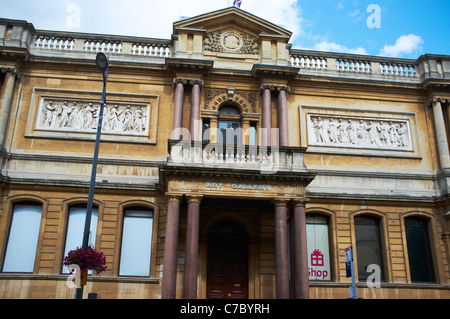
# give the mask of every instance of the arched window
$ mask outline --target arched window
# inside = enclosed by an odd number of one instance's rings
[[[19,202],[13,205],[12,217],[10,227],[7,245],[2,270],[4,272],[27,272],[31,273],[34,271],[34,267],[39,236],[42,213],[42,204],[35,202]]]
[[[411,281],[414,282],[435,282],[435,277],[433,267],[430,239],[428,228],[429,221],[426,218],[414,217],[408,217],[404,219],[405,225],[407,244]]]
[[[235,106],[231,105],[225,105],[220,108],[219,112],[218,129],[221,134],[222,141],[219,135],[218,143],[223,142],[223,144],[231,144],[238,145],[242,144],[242,136],[241,123],[240,112]]]
[[[329,239],[328,218],[319,214],[306,214],[306,221],[307,246],[308,256],[308,272],[310,280],[331,280],[330,254],[329,243]]]
[[[119,275],[128,276],[150,276],[150,271],[151,253],[153,229],[153,211],[151,208],[138,206],[128,207],[124,211],[122,237],[120,261],[119,271]]]
[[[370,216],[356,216],[354,219],[357,262],[358,281],[366,281],[371,273],[367,271],[367,267],[372,264],[375,264],[379,266],[381,270],[380,279],[384,280],[383,262],[381,250],[380,227],[380,221],[378,218]]]
[[[68,252],[82,246],[83,240],[86,217],[87,204],[83,203],[84,204],[77,204],[69,206],[69,213],[66,234],[66,240],[65,244],[64,257],[67,256]],[[93,205],[90,227],[89,245],[95,246],[96,240],[97,227],[98,219],[98,207],[94,206]],[[68,273],[68,266],[63,266],[62,273]]]

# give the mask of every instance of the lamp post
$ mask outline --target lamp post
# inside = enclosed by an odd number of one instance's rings
[[[102,97],[100,102],[99,117],[98,121],[94,153],[93,160],[90,183],[88,199],[85,222],[82,247],[85,249],[88,247],[89,241],[90,226],[91,222],[93,202],[96,175],[98,158],[100,139],[102,127],[103,113],[104,106],[106,97],[106,86],[108,73],[109,63],[109,52],[107,58],[104,53],[101,52],[96,55],[96,64],[98,69],[102,72],[103,78],[103,86]],[[81,288],[77,288],[76,295],[76,299],[82,299],[83,290],[83,286],[79,287]]]

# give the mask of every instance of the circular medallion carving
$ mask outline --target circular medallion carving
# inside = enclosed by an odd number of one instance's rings
[[[244,42],[242,38],[238,33],[234,32],[226,32],[221,35],[220,43],[223,48],[225,52],[234,52],[239,51],[242,47]]]

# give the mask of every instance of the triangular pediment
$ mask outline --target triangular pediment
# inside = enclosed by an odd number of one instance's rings
[[[284,38],[287,43],[293,33],[279,26],[236,7],[230,7],[194,17],[185,19],[174,23],[173,28],[174,28],[173,32],[176,34],[188,30],[199,30],[209,32],[228,28],[232,26],[236,28],[247,32],[256,36],[271,36],[279,38]]]

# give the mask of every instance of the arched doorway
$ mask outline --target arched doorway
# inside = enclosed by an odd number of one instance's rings
[[[212,228],[209,234],[207,260],[207,288],[206,295],[207,299],[248,299],[248,240],[247,233],[241,224],[232,220],[223,220],[215,224]]]

